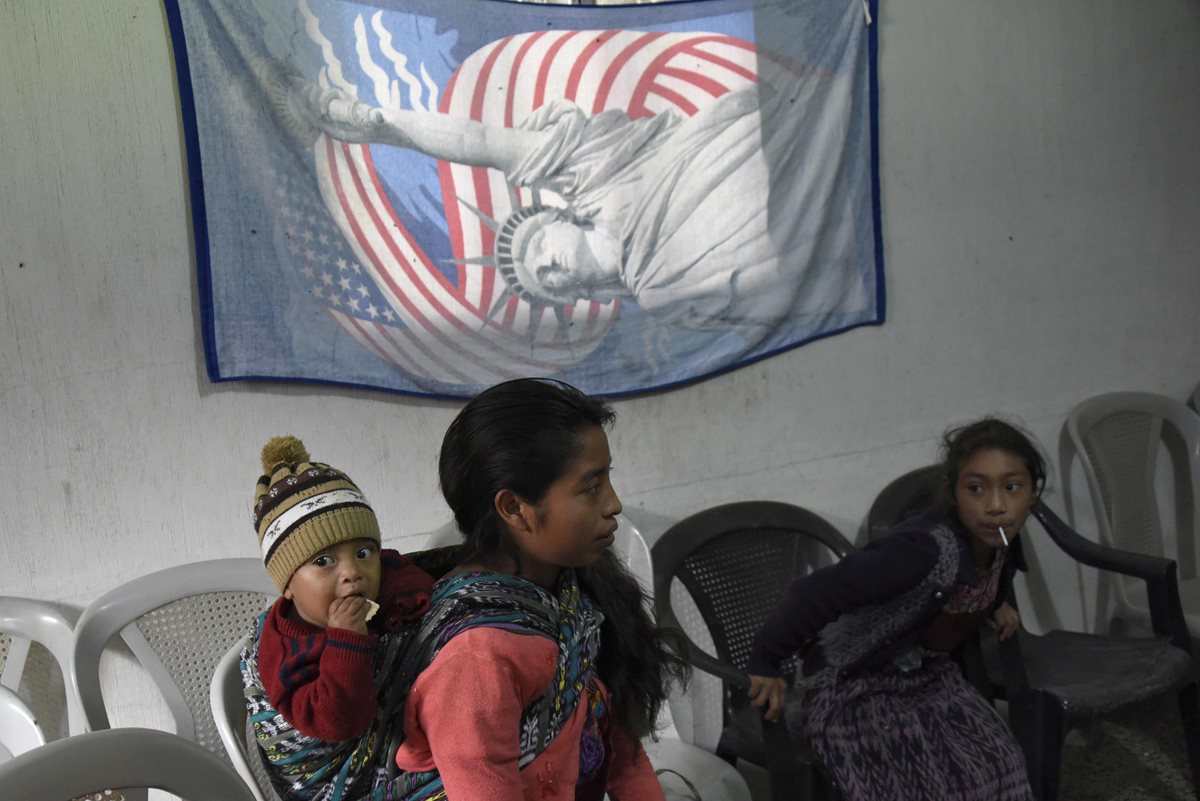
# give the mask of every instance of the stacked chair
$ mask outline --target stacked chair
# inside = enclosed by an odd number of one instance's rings
[[[1200,535],[1200,416],[1183,402],[1167,396],[1138,392],[1116,392],[1095,396],[1074,406],[1067,416],[1061,461],[1064,469],[1077,457],[1081,463],[1093,505],[1101,542],[1106,546],[1167,559],[1177,562],[1179,591],[1187,625],[1193,637],[1200,637],[1200,576],[1198,572],[1197,540]],[[1117,577],[1106,585],[1112,596],[1111,618],[1148,628],[1152,613],[1135,580]]]
[[[204,561],[167,568],[123,584],[94,600],[85,610],[76,626],[71,671],[84,711],[88,730],[95,731],[111,728],[101,690],[100,663],[102,653],[118,634],[160,690],[172,717],[176,735],[209,750],[221,762],[228,758],[211,711],[210,688],[220,658],[247,636],[253,619],[279,595],[257,558],[236,558]],[[125,793],[128,799],[145,798],[143,793]]]
[[[250,791],[229,765],[213,753],[179,736],[158,730],[135,728],[119,728],[79,734],[41,746],[0,764],[0,790],[6,799],[25,799],[41,801],[65,801],[108,788],[119,788],[129,798],[133,789],[143,793],[150,788],[165,790],[187,801],[254,801]]]
[[[30,599],[0,596],[0,762],[46,743],[44,742],[84,731],[82,708],[69,680],[73,629],[72,622],[54,606]]]

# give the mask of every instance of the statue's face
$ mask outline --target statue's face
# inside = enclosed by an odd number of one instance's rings
[[[585,228],[555,212],[545,212],[529,220],[526,224],[531,227],[521,259],[521,265],[527,274],[525,280],[535,285],[543,294],[564,302],[570,302],[583,298],[604,302],[623,294],[615,263],[606,270],[597,256],[594,239],[605,236],[589,228]]]
[[[529,224],[538,226],[531,234],[522,260],[527,270],[546,291],[561,296],[585,296],[582,291],[591,281],[592,274],[596,272],[596,262],[582,229],[572,222],[556,219],[555,215],[548,213],[531,220]]]

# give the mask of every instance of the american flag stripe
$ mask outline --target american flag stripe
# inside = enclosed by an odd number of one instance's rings
[[[390,362],[420,378],[431,379],[432,377],[426,368],[427,362],[416,361],[408,359],[404,352],[397,349],[390,349],[377,341],[382,338],[382,332],[377,329],[386,327],[381,324],[368,322],[327,306],[324,311],[354,339],[365,348],[373,352],[380,358]]]
[[[696,70],[690,69],[693,58],[709,56],[708,52],[697,47],[705,41],[729,45],[728,61],[736,63],[739,41],[726,37],[691,37],[687,39],[674,41],[662,49],[646,67],[636,85],[635,93],[630,102],[630,115],[634,117],[648,116],[667,108],[675,108],[688,115],[695,113],[696,107],[690,103],[685,106],[676,105],[673,97],[664,94],[659,83],[662,70],[677,64],[683,71],[701,74]],[[745,85],[746,81],[725,80],[730,88]],[[651,99],[656,97],[660,100],[666,100],[665,104]]]
[[[660,72],[659,84],[671,86],[681,94],[692,95],[693,93],[703,99],[707,99],[719,97],[729,91],[728,86],[706,76],[693,71],[667,67]]]
[[[566,86],[563,96],[572,99],[595,95],[598,87],[589,80],[588,85],[583,85],[585,74],[591,79],[589,68],[597,55],[611,39],[617,36],[618,31],[607,31],[597,36],[591,37],[575,59],[574,65],[569,72]],[[596,60],[602,68],[611,61],[611,55],[607,60]],[[622,46],[620,38],[614,43],[618,46]],[[619,51],[612,55],[619,55]]]
[[[758,68],[760,63],[757,53],[744,42],[726,37],[713,37],[694,42],[689,49],[692,54],[706,62],[703,66],[705,73],[712,74],[712,67],[719,67],[748,83],[752,83],[760,77]],[[772,57],[772,53],[763,53],[767,60]]]
[[[352,171],[343,157],[347,149],[326,138],[324,149],[334,157],[318,161],[318,170],[327,165],[333,168],[328,181],[320,181],[322,188],[330,184],[336,188],[336,198],[326,198],[326,204],[337,221],[348,229],[350,243],[359,261],[364,264],[386,299],[405,324],[405,336],[391,340],[386,337],[373,338],[374,350],[387,352],[386,344],[390,342],[413,358],[419,356],[427,361],[435,375],[458,376],[455,380],[460,383],[472,383],[463,379],[468,375],[455,368],[470,359],[482,377],[491,374],[493,362],[478,358],[472,359],[462,348],[470,339],[449,336],[434,322],[427,300],[412,281],[406,280],[404,285],[397,284],[396,278],[406,278],[402,272],[387,272],[382,258],[395,256],[388,243],[380,241],[377,215],[373,225],[360,225],[359,207],[367,205],[361,193],[364,184],[360,178],[339,182],[339,176]],[[360,193],[352,196],[346,193],[347,188],[355,189]],[[411,267],[402,259],[398,259],[404,267]],[[352,336],[366,333],[350,331]]]
[[[636,57],[641,54],[653,43],[665,35],[663,32],[644,34],[634,41],[625,46],[623,50],[611,59],[598,85],[591,111],[596,114],[610,107],[627,108],[627,97],[623,103],[619,97],[610,106],[609,101],[614,86],[633,85],[625,73],[637,73],[643,66],[641,60],[635,61]]]
[[[409,249],[402,254],[408,267],[402,274],[410,279],[410,284],[436,305],[436,311],[446,319],[453,315],[460,333],[477,332],[484,327],[485,316],[479,310],[463,305],[461,292],[450,285],[449,281],[430,264],[418,245],[413,241],[403,223],[395,214],[374,171],[369,152],[364,146],[347,146],[345,150],[352,158],[353,168],[370,173],[372,180],[365,185],[372,191],[365,196],[384,223],[378,229],[386,240],[399,241]],[[598,343],[605,332],[594,328],[585,327],[576,333],[569,345],[555,340],[553,330],[544,343],[548,351],[563,350],[562,359],[570,359],[569,350]],[[511,336],[511,331],[490,322],[488,343],[501,345],[516,356],[528,350],[528,338]],[[416,260],[425,266],[426,271],[436,273],[438,279],[437,283],[421,282],[421,273],[415,271]],[[529,366],[550,369],[562,367],[559,361],[539,361],[525,354]],[[478,350],[482,357],[494,357],[493,348]],[[581,301],[582,305],[603,307],[597,303]],[[524,333],[527,327],[520,327],[516,333]]]
[[[533,101],[529,98],[522,96],[522,91],[527,90],[527,84],[520,80],[523,66],[526,62],[536,64],[540,60],[544,60],[543,56],[546,45],[545,32],[540,31],[532,35],[527,36],[517,49],[509,67],[508,78],[508,84],[514,90],[506,93],[505,102],[504,125],[508,127],[514,127],[521,121],[515,118],[514,108],[518,103],[524,108],[532,105]],[[541,43],[541,53],[530,54]]]
[[[330,317],[365,347],[407,372],[432,380],[463,384],[484,384],[529,372],[552,373],[585,357],[601,342],[620,310],[619,300],[604,304],[583,300],[562,309],[563,318],[571,324],[561,329],[554,311],[513,298],[486,324],[487,314],[507,289],[490,265],[459,264],[454,282],[430,262],[394,211],[380,183],[368,147],[322,140],[317,145],[319,177],[325,202],[401,324],[389,325],[329,308]],[[549,98],[565,97],[591,113],[617,107],[638,118],[670,108],[689,116],[723,93],[755,82],[758,58],[749,44],[723,35],[618,31],[536,31],[502,39],[474,53],[457,70],[440,98],[440,111],[495,125],[516,126]],[[458,199],[500,223],[514,210],[506,177],[499,170],[442,162],[438,166],[451,245],[456,260],[491,256],[494,245],[494,232]],[[521,187],[517,202],[532,203],[532,191]]]
[[[570,53],[560,58],[563,49],[582,32],[576,31],[567,31],[559,34],[550,41],[547,51],[537,72],[537,78],[533,88],[534,96],[532,108],[536,109],[545,103],[547,94],[551,97],[563,97],[565,87],[553,85],[556,77],[562,76],[564,67],[570,67],[574,54]]]
[[[336,310],[326,308],[328,315],[357,341],[383,359],[419,378],[447,383],[474,383],[477,378],[447,365],[439,365],[423,344],[407,329],[382,323],[368,322]],[[494,381],[518,376],[500,369],[504,365],[498,365],[493,377],[483,379]]]
[[[431,352],[438,355],[438,364],[462,366],[465,361],[481,371],[480,375],[491,374],[495,366],[497,346],[507,346],[505,354],[524,358],[525,366],[543,370],[559,369],[560,363],[531,358],[528,353],[528,342],[518,342],[510,338],[491,338],[479,335],[484,319],[460,302],[439,273],[436,280],[429,274],[437,272],[427,261],[394,214],[374,173],[367,148],[363,146],[339,144],[327,140],[340,209],[361,249],[360,256],[383,294]]]
[[[500,41],[493,46],[487,59],[475,54],[460,70],[460,75],[473,75],[474,83],[469,95],[462,80],[456,84],[454,100],[463,97],[473,118],[488,121],[518,122],[543,103],[545,96],[569,96],[565,75],[570,73],[570,66],[594,37],[579,31],[528,34]],[[456,202],[457,186],[480,186],[479,178],[487,173],[492,181],[489,202],[494,199],[496,204],[491,213],[498,219],[503,219],[512,211],[504,176],[493,170],[460,166],[450,171],[453,190],[447,193],[447,202]],[[490,229],[476,222],[468,227],[463,238],[464,252],[470,255],[472,245],[478,240],[481,253],[491,252]],[[475,270],[467,276],[471,286],[491,270]],[[493,85],[493,71],[507,78],[506,85]],[[527,62],[536,65],[540,59],[540,69],[519,69]],[[478,70],[470,70],[472,60],[483,61]],[[491,302],[491,293],[480,292],[480,297],[487,302]],[[504,60],[489,57],[496,51],[505,54]],[[529,202],[529,196],[523,192],[522,202]]]
[[[391,306],[401,312],[406,323],[427,336],[420,338],[432,348],[447,351],[448,356],[487,368],[492,366],[498,345],[511,357],[521,358],[527,367],[554,371],[570,360],[570,350],[599,342],[602,332],[585,330],[569,345],[553,341],[554,330],[550,331],[541,355],[559,357],[545,360],[530,356],[528,339],[502,335],[507,333],[493,325],[483,336],[484,317],[465,305],[450,283],[430,264],[395,214],[374,171],[367,147],[327,141],[328,163],[334,166],[333,182],[338,188],[339,220],[345,220],[360,248],[357,252]],[[388,269],[389,264],[396,264],[399,269]],[[436,272],[436,281],[427,277]]]

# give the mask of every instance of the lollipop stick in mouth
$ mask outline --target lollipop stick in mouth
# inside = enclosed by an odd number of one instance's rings
[[[998,529],[1000,536],[1005,547],[1008,547],[1009,543],[1002,526],[999,526]]]

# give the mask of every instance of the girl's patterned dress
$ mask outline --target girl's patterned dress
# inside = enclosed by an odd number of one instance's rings
[[[848,801],[1033,801],[1022,754],[1001,716],[965,679],[959,666],[949,658],[949,652],[985,619],[997,593],[1004,556],[1001,550],[990,567],[978,569],[978,586],[963,585],[946,603],[915,647],[884,667],[850,676],[808,691],[797,720],[788,722],[809,737],[812,748]]]

